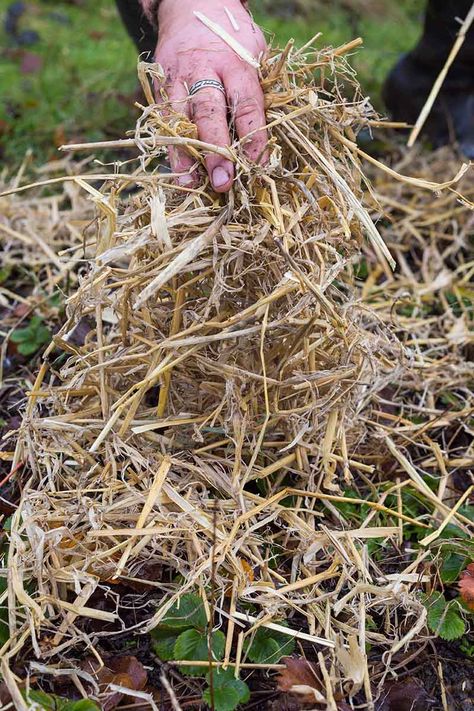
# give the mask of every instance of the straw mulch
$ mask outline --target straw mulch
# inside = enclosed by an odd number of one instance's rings
[[[367,185],[354,135],[378,124],[369,104],[361,96],[344,55],[351,45],[335,50],[274,53],[262,68],[272,155],[266,168],[249,165],[237,143],[230,149],[237,166],[236,186],[228,197],[215,196],[205,181],[198,190],[177,188],[160,164],[166,144],[186,144],[199,165],[206,150],[182,115],[172,115],[165,125],[153,104],[144,108],[133,137],[120,145],[136,145],[140,160],[94,175],[83,167],[58,196],[43,198],[42,188],[1,198],[8,235],[18,210],[24,210],[34,235],[31,260],[41,259],[55,284],[74,266],[78,281],[67,301],[67,321],[55,336],[29,395],[11,467],[23,472],[22,501],[11,522],[8,589],[10,639],[1,652],[5,672],[20,650],[28,649],[45,664],[43,674],[86,649],[100,656],[100,640],[119,617],[121,589],[117,584],[146,586],[154,595],[155,611],[138,618],[130,633],[139,634],[156,626],[172,603],[188,590],[199,590],[216,625],[223,625],[227,638],[225,659],[246,673],[243,643],[259,626],[285,620],[309,657],[320,664],[327,702],[338,688],[354,696],[362,688],[369,705],[396,655],[424,633],[426,612],[415,593],[426,582],[423,548],[395,570],[367,553],[373,538],[396,550],[403,543],[404,525],[421,525],[436,540],[438,529],[451,520],[468,531],[468,520],[452,508],[450,472],[472,464],[472,453],[443,440],[442,427],[467,428],[472,396],[467,387],[466,349],[472,341],[472,312],[464,305],[473,269],[465,251],[473,214],[449,185],[460,164],[439,154],[440,172],[433,161],[396,166],[394,175],[370,166],[372,186]],[[368,513],[355,528],[338,505],[358,502],[342,493],[350,488],[363,492]],[[409,487],[426,500],[426,513],[415,521],[404,510],[401,491]],[[117,612],[97,610],[89,601],[99,589],[114,591]],[[369,670],[366,643],[385,649],[384,669]],[[442,475],[436,492],[426,485],[421,473],[439,467]],[[460,405],[446,412],[439,399],[447,390],[460,398]],[[79,323],[90,325],[83,344],[70,337]],[[363,258],[369,273],[365,282],[355,280]],[[104,632],[88,631],[88,619],[104,624]],[[413,414],[428,413],[429,423],[413,424]],[[473,188],[466,176],[461,189],[472,200]],[[158,69],[141,66],[143,81]],[[8,672],[3,675],[13,692],[17,683]],[[446,191],[433,193],[437,175]],[[392,275],[390,252],[400,267]],[[370,483],[388,480],[383,491]],[[375,226],[380,217],[385,244]],[[402,179],[406,171],[420,179]]]

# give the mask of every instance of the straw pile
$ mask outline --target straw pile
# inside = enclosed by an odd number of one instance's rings
[[[288,630],[319,656],[327,700],[341,683],[351,695],[363,688],[370,704],[373,695],[366,655],[366,642],[388,649],[387,663],[424,629],[426,611],[411,591],[420,580],[423,552],[395,573],[367,555],[369,539],[384,539],[389,547],[403,540],[403,522],[429,527],[450,514],[442,493],[431,494],[429,514],[419,522],[384,501],[407,484],[424,489],[422,479],[399,447],[397,415],[387,419],[387,389],[410,373],[420,377],[418,349],[392,319],[392,304],[409,288],[424,301],[436,291],[423,291],[407,253],[413,249],[413,228],[422,235],[423,247],[436,230],[421,203],[406,205],[406,194],[393,196],[393,179],[374,188],[378,203],[363,190],[364,179],[353,139],[359,130],[378,123],[367,101],[362,99],[343,55],[353,44],[334,51],[294,51],[290,44],[283,53],[274,53],[262,68],[272,152],[268,167],[249,166],[237,142],[230,150],[237,166],[237,182],[230,196],[217,197],[205,182],[199,190],[177,188],[159,165],[165,145],[186,144],[199,164],[206,150],[182,115],[172,115],[166,125],[153,105],[144,108],[133,138],[121,143],[138,147],[140,163],[130,171],[101,174],[102,188],[92,186],[98,175],[75,177],[71,183],[86,191],[98,214],[81,250],[89,269],[80,271],[77,288],[67,301],[67,321],[54,339],[30,392],[12,466],[25,472],[21,504],[11,522],[8,599],[11,637],[3,649],[4,669],[26,644],[40,660],[51,662],[88,648],[100,655],[100,633],[90,634],[84,620],[118,621],[121,593],[116,587],[117,612],[105,612],[88,603],[96,590],[140,583],[154,593],[155,611],[139,617],[134,629],[144,632],[158,624],[172,603],[188,590],[199,590],[210,609],[216,625],[224,623],[227,638],[225,660],[244,670],[243,642],[260,625],[286,619]],[[342,489],[375,479],[388,457],[395,475],[405,479],[367,502],[369,512],[362,525],[354,529],[333,504],[358,501],[343,496]],[[403,284],[391,277],[391,258],[368,212],[388,209],[396,222],[389,246],[402,265]],[[428,340],[422,367],[430,372],[442,325],[415,312],[408,325]],[[370,242],[367,259],[373,270],[361,295],[354,284],[353,271],[366,235]],[[459,233],[443,246],[443,261],[467,280],[473,271],[453,249]],[[456,384],[463,380],[459,347],[464,336],[443,335],[456,355]],[[416,192],[436,185],[422,177],[395,190]],[[70,336],[79,323],[90,324],[84,343],[78,345]],[[458,209],[457,196],[449,191],[449,223]],[[398,238],[399,210],[405,216],[405,232]],[[427,286],[436,265],[436,254],[425,273]],[[414,383],[404,380],[399,403]],[[241,604],[251,602],[255,612],[250,617]],[[141,66],[142,79],[158,70]],[[442,356],[437,374],[448,365]]]

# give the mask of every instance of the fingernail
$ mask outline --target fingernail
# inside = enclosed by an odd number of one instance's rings
[[[219,188],[225,185],[229,181],[230,177],[226,170],[221,167],[217,167],[213,170],[212,177],[212,183],[215,188]]]
[[[189,174],[185,174],[178,177],[178,184],[185,187],[188,187],[194,183],[193,179],[191,175]]]

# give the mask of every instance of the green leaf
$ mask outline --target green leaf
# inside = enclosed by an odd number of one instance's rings
[[[35,705],[44,711],[100,711],[100,707],[93,701],[86,699],[77,700],[73,701],[62,697],[36,690],[31,690],[27,693],[26,691],[22,693],[26,701]]]
[[[464,635],[466,631],[466,626],[464,621],[459,613],[459,607],[455,599],[448,603],[443,595],[439,593],[425,598],[423,602],[428,612],[427,619],[428,626],[430,630],[443,639],[447,641],[451,641]]]
[[[260,627],[256,630],[255,635],[243,646],[250,660],[255,663],[266,663],[271,664],[278,663],[281,657],[291,655],[294,650],[295,646],[294,638],[262,627]]]
[[[213,672],[213,698],[211,698],[211,691],[209,686],[203,693],[203,699],[210,707],[214,701],[214,707],[215,711],[234,711],[239,705],[247,702],[250,698],[250,692],[246,683],[234,677],[234,673],[231,669],[223,670],[214,669]],[[210,679],[210,674],[206,674],[206,681],[209,685]]]
[[[459,514],[461,514],[465,516],[474,522],[474,506],[471,504],[465,504],[459,508]]]
[[[0,269],[0,284],[2,284],[7,281],[10,276],[12,272],[12,267],[11,265],[7,265],[1,268]]]
[[[39,346],[33,341],[23,341],[18,346],[18,352],[25,356],[30,355],[34,353],[38,350]]]
[[[41,691],[33,690],[29,690],[29,692],[22,692],[25,699],[28,703],[32,703],[38,705],[36,706],[45,711],[56,711],[57,707],[56,701],[57,697],[54,696]]]
[[[441,580],[445,583],[451,583],[457,581],[461,572],[466,566],[467,557],[459,555],[455,553],[448,553],[444,559],[440,571]]]
[[[209,660],[208,643],[208,635],[195,629],[188,629],[180,634],[175,643],[173,652],[175,660],[204,661]],[[224,653],[225,645],[225,635],[219,630],[212,632],[211,643],[212,659],[217,661],[221,659]],[[185,666],[180,669],[185,673],[191,676],[203,676],[205,669],[201,666]]]
[[[368,267],[367,262],[363,257],[358,264],[354,264],[354,275],[356,279],[365,280],[368,275]]]
[[[158,627],[151,632],[153,650],[162,661],[169,661],[175,659],[174,654],[174,646],[179,635],[178,632],[169,629]]]
[[[83,699],[78,701],[68,701],[57,711],[100,711],[100,707],[94,702],[87,699]]]
[[[32,334],[31,329],[28,327],[22,328],[14,330],[10,337],[11,342],[20,343],[29,340]]]
[[[12,341],[19,344],[18,351],[25,356],[33,354],[43,345],[51,340],[51,336],[50,332],[44,325],[40,316],[33,316],[28,326],[14,331],[11,336]]]
[[[166,615],[160,623],[160,627],[167,627],[175,629],[184,629],[194,627],[204,631],[207,627],[207,619],[204,606],[202,600],[198,595],[191,593],[185,593],[168,611]]]

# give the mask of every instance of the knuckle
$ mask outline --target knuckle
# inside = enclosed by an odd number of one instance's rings
[[[210,120],[219,120],[223,118],[225,114],[222,104],[214,98],[210,97],[200,97],[199,100],[196,100],[191,103],[191,111],[192,117],[195,121]]]
[[[234,110],[235,118],[239,120],[243,120],[254,121],[258,119],[259,113],[259,108],[258,103],[256,99],[252,97],[245,98],[239,99],[234,102]]]

